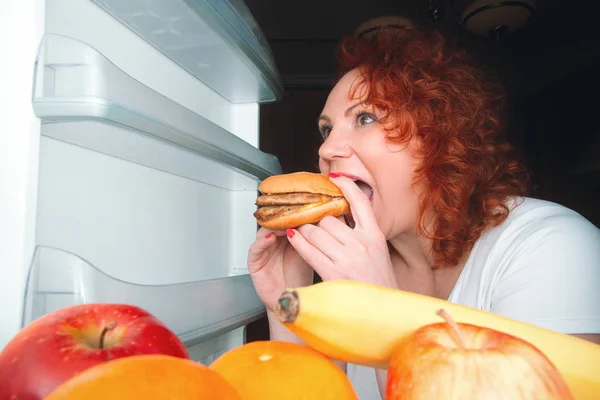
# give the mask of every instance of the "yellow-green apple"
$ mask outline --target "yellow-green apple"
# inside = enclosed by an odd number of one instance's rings
[[[92,366],[114,359],[143,354],[163,354],[183,358],[189,358],[186,348],[176,335],[159,320],[146,311],[135,306],[123,304],[84,304],[61,309],[45,315],[30,323],[18,332],[0,353],[0,400],[38,400],[43,398],[60,384]]]
[[[395,349],[388,365],[386,400],[447,400],[470,399],[503,400],[559,400],[573,399],[568,387],[560,373],[547,357],[531,344],[517,337],[498,331],[469,324],[457,323],[441,309],[438,313],[446,321],[421,327],[403,340]]]

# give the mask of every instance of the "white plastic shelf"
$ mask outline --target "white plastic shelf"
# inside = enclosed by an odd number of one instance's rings
[[[277,158],[261,151],[226,130],[139,82],[121,70],[96,50],[83,42],[69,37],[48,33],[42,40],[36,62],[33,102],[34,113],[45,122],[96,121],[121,127],[182,148],[241,173],[255,181],[259,181],[271,175],[281,173],[281,167]],[[120,157],[119,153],[132,148],[126,142],[121,143],[114,137],[109,149],[106,143],[106,137],[95,135],[91,137],[83,131],[80,135],[67,135],[66,130],[56,130],[55,138],[88,148]]]
[[[246,5],[240,0],[91,0],[96,4],[168,57],[232,103],[241,103],[254,102],[262,103],[275,101],[281,98],[283,86],[268,44]]]
[[[84,259],[72,253],[52,247],[38,246],[34,255],[27,278],[22,324],[23,326],[44,315],[59,309],[79,304],[102,303],[119,303],[136,305],[148,311],[168,326],[188,347],[244,325],[261,317],[265,310],[252,285],[249,275],[169,285],[137,285],[117,279],[106,274]]]

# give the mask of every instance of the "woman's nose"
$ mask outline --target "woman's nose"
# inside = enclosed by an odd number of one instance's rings
[[[337,158],[345,158],[349,157],[352,153],[351,147],[347,137],[343,132],[339,131],[332,130],[330,134],[320,147],[318,153],[320,158],[329,161],[333,160]]]

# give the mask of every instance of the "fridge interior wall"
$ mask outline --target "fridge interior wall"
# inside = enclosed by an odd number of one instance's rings
[[[74,302],[129,300],[154,312],[184,339],[192,358],[207,363],[227,349],[243,343],[244,324],[259,316],[264,309],[251,289],[245,263],[247,248],[254,239],[256,225],[252,215],[258,182],[266,176],[280,171],[277,160],[257,150],[259,100],[240,104],[230,102],[170,58],[90,0],[47,0],[45,6],[46,59],[37,61],[34,94],[34,108],[43,121],[40,142],[35,245],[38,251],[26,268],[31,267],[25,302],[33,305],[34,313],[43,313]],[[166,13],[170,3],[185,3],[181,0],[160,1]],[[152,1],[138,1],[136,7],[146,7]]]

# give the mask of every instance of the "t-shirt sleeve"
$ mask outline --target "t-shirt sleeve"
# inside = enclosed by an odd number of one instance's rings
[[[506,316],[567,334],[600,334],[600,230],[581,216],[570,211],[529,222],[511,235],[509,243],[502,257],[502,273],[497,276],[491,295],[491,311]]]

